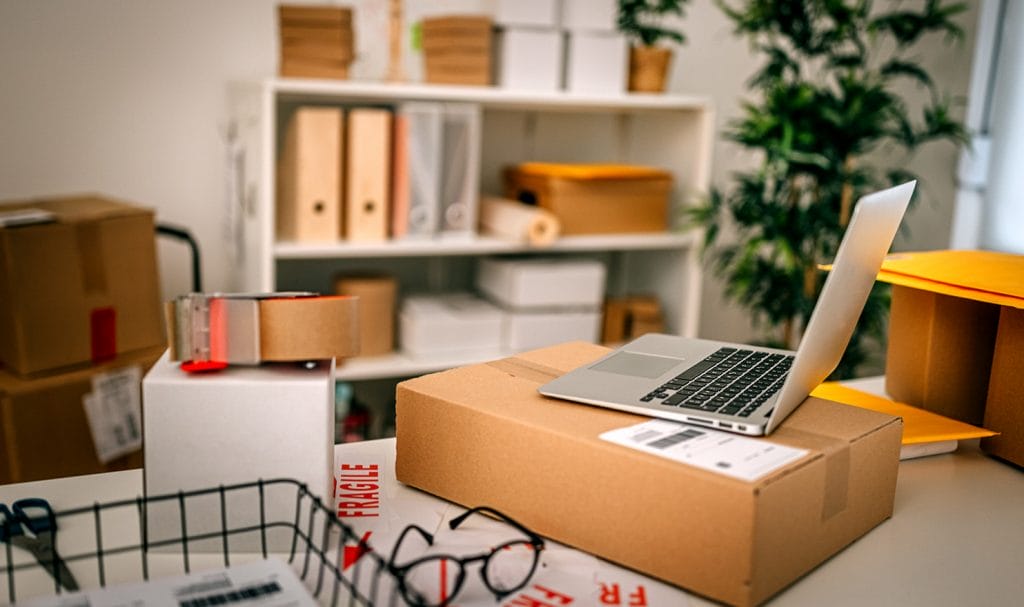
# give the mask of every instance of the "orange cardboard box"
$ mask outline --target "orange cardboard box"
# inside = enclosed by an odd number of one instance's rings
[[[902,428],[900,418],[813,398],[808,400],[768,439],[755,439],[669,423],[672,432],[695,433],[710,441],[722,440],[772,454],[800,450],[800,454],[748,481],[717,471],[683,463],[601,438],[603,434],[651,421],[645,417],[541,397],[538,385],[609,351],[599,346],[575,341],[487,363],[463,367],[402,382],[397,389],[397,479],[465,506],[487,504],[509,514],[540,534],[716,600],[736,605],[760,604],[892,515]]]
[[[531,162],[507,169],[505,173],[505,197],[531,203],[554,214],[560,222],[564,235],[648,232],[664,232],[668,227],[668,207],[673,178],[669,172],[659,169],[627,165],[552,164]]]
[[[1,205],[0,210],[34,209],[52,213],[53,222],[0,228],[0,360],[16,373],[27,375],[112,359],[115,355],[164,344],[164,337],[156,260],[154,217],[152,210],[96,196],[78,196]]]
[[[140,377],[151,367],[165,349],[161,346],[127,354],[107,363],[65,373],[34,379],[25,379],[0,370],[0,483],[29,481],[142,467],[142,450],[131,453],[104,464],[98,459],[83,404],[83,397],[93,390],[92,380],[96,375],[136,365],[140,367]]]
[[[886,391],[895,399],[1000,433],[980,442],[984,451],[1019,465],[1024,465],[1024,407],[1019,406],[1020,395],[1024,393],[1024,316],[1024,256],[985,251],[937,251],[891,255],[884,263],[877,279],[894,284],[886,368]]]

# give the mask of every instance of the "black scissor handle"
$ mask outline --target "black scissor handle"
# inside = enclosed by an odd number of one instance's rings
[[[45,532],[53,532],[56,528],[56,520],[55,515],[49,503],[44,498],[23,498],[12,503],[10,511],[0,503],[0,513],[8,523],[4,524],[5,535],[4,539],[23,534],[22,525],[26,527],[34,534],[38,535]]]
[[[0,542],[8,542],[13,536],[19,536],[24,534],[20,521],[15,516],[6,504],[0,503]]]

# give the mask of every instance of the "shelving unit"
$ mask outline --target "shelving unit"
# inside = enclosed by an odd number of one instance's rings
[[[671,207],[677,211],[708,190],[714,114],[708,99],[695,96],[638,94],[599,96],[559,92],[531,93],[484,87],[391,84],[288,79],[233,84],[228,93],[231,128],[238,159],[229,178],[239,216],[235,225],[238,241],[234,289],[330,291],[332,275],[342,272],[385,272],[397,277],[402,293],[472,289],[476,258],[489,255],[550,255],[595,258],[608,265],[608,294],[653,293],[661,299],[669,332],[693,336],[697,330],[701,281],[698,246],[700,235],[694,232],[563,237],[549,247],[535,248],[483,235],[462,239],[389,241],[380,243],[300,243],[274,240],[275,168],[279,140],[289,115],[300,105],[315,104],[340,106],[393,105],[406,101],[445,101],[479,103],[483,111],[481,185],[483,192],[501,193],[501,168],[525,160],[568,162],[610,162],[652,165],[670,170],[676,178]],[[339,378],[355,381],[407,377],[507,354],[496,352],[443,360],[414,360],[402,354],[345,361],[339,368]]]

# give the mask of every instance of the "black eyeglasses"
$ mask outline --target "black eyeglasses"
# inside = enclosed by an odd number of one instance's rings
[[[502,513],[489,507],[476,507],[449,521],[449,527],[454,530],[474,513],[487,513],[520,530],[528,539],[513,540],[497,546],[482,554],[466,557],[459,557],[443,554],[428,555],[401,565],[394,563],[399,549],[409,531],[416,531],[432,546],[434,536],[417,525],[410,525],[404,529],[395,544],[388,562],[388,569],[397,577],[400,590],[407,603],[421,607],[443,607],[449,604],[461,589],[466,577],[466,565],[481,561],[481,576],[485,585],[498,600],[524,587],[536,569],[544,543],[542,538],[519,523]]]

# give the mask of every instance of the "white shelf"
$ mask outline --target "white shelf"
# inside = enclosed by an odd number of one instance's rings
[[[582,251],[683,249],[696,245],[698,235],[694,232],[682,233],[647,233],[562,237],[549,246],[538,247],[485,236],[478,236],[468,239],[432,239],[367,243],[334,242],[321,244],[313,243],[279,242],[274,245],[274,256],[278,259],[361,258],[471,255],[527,252],[534,253]]]
[[[450,355],[433,357],[428,359],[414,358],[400,352],[379,356],[347,359],[339,364],[336,370],[336,379],[344,381],[358,381],[390,378],[411,377],[462,366],[495,360],[508,356],[508,352],[495,350],[491,352],[477,352],[472,354]]]
[[[541,92],[510,90],[492,86],[465,86],[414,84],[393,84],[372,82],[277,78],[265,81],[265,85],[281,99],[297,102],[305,102],[343,98],[360,102],[390,103],[399,100],[422,100],[478,103],[486,108],[582,111],[636,111],[643,110],[666,111],[707,110],[711,108],[710,98],[701,96],[641,93],[631,93],[615,95],[601,95],[574,93],[563,91]]]

